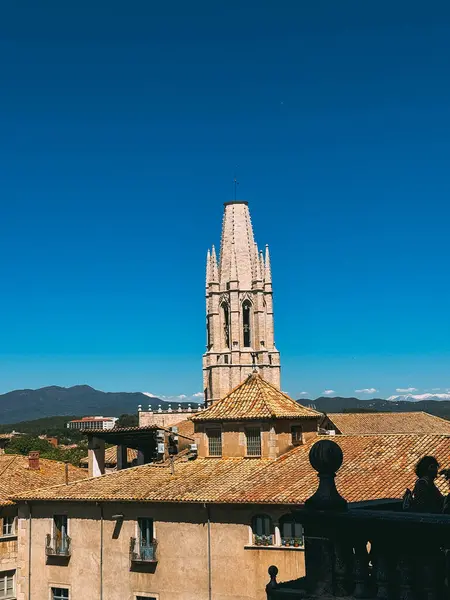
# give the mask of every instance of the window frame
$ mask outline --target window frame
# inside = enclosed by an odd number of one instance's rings
[[[294,424],[296,425],[291,425],[291,439],[292,445],[296,446],[304,444],[303,443],[303,426],[299,424]],[[298,435],[298,429],[299,431],[300,429],[300,439]],[[295,432],[294,434],[294,430],[297,430]]]
[[[263,513],[253,515],[251,522],[252,538],[252,544],[255,546],[275,546],[275,527],[274,522],[271,516]],[[258,519],[261,519],[261,527],[258,528]],[[260,533],[257,532],[260,528]]]
[[[61,584],[50,585],[50,600],[70,600],[70,588]],[[67,596],[65,597],[61,595],[61,594],[57,596],[55,595],[58,590],[60,591],[67,592]]]
[[[246,457],[257,458],[262,456],[262,434],[261,427],[254,426],[256,427],[249,427],[245,428],[246,452]],[[259,438],[259,452],[249,451],[249,449],[252,450],[251,446],[249,446],[249,432],[258,432],[259,436],[254,436]],[[255,445],[254,449],[258,450]]]
[[[304,530],[302,524],[296,521],[294,517],[289,514],[285,514],[278,520],[278,524],[280,532],[280,545],[283,547],[289,547],[304,548]],[[286,526],[289,526],[291,529],[288,535],[284,535]]]
[[[0,582],[3,578],[4,588],[3,590],[0,589],[0,596],[0,600],[7,600],[12,599],[16,597],[16,569],[9,569],[11,570],[0,571]],[[8,596],[8,587],[7,582],[9,575],[12,579],[12,591]]]
[[[223,435],[222,428],[218,427],[209,427],[206,431],[207,440],[208,448],[208,457],[217,458],[221,458],[223,455]],[[220,440],[220,453],[211,453],[211,443],[210,443],[213,439]],[[217,433],[221,434],[215,438],[210,435],[213,433]]]
[[[1,536],[2,538],[6,538],[13,537],[17,535],[16,530],[16,516],[12,516],[8,515],[10,516],[3,516],[2,519],[2,530]],[[10,531],[5,531],[5,524],[7,529],[8,529],[8,527],[7,522],[10,526]]]
[[[253,307],[251,302],[249,299],[245,299],[242,303],[242,346],[245,348],[252,348],[252,340],[253,330],[252,325],[253,311]],[[246,327],[248,327],[248,331],[246,331]]]

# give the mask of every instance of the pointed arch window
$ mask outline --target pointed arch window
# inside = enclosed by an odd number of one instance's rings
[[[223,325],[224,339],[224,346],[227,348],[231,347],[230,346],[230,333],[229,312],[229,308],[227,303],[223,301],[222,306]]]
[[[251,304],[249,300],[245,300],[242,305],[243,317],[243,347],[251,347]]]

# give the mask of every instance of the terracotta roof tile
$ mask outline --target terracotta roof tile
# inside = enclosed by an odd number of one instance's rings
[[[156,467],[151,464],[124,470],[100,477],[88,479],[71,484],[15,495],[18,499],[93,501],[192,502],[226,503],[301,504],[317,490],[317,475],[310,465],[308,454],[316,438],[307,444],[297,447],[275,460],[263,459],[227,458],[220,459],[208,458],[191,461],[177,461],[174,476],[168,467]],[[336,481],[340,493],[350,502],[387,498],[400,498],[407,487],[413,487],[415,479],[414,468],[418,460],[427,453],[433,455],[447,467],[450,454],[450,436],[442,435],[380,435],[338,436],[333,439],[343,448],[344,462],[338,473]]]
[[[178,429],[178,435],[181,436],[191,439],[193,442],[194,438],[194,425],[191,419],[187,419],[189,420],[183,420],[174,424],[173,427],[176,426]]]
[[[11,504],[9,498],[12,493],[20,493],[38,488],[43,488],[47,486],[52,486],[65,483],[65,463],[57,461],[39,458],[40,470],[29,470],[28,456],[4,454],[0,456],[0,505]],[[69,482],[73,482],[88,477],[85,470],[69,465]]]
[[[434,416],[424,412],[406,412],[404,413],[328,413],[327,417],[335,426],[338,431],[343,434],[386,433],[411,433],[434,434],[450,434],[450,421]]]
[[[191,418],[193,422],[260,419],[287,418],[291,419],[320,417],[321,413],[302,406],[268,382],[261,378],[259,374],[253,373],[243,382],[235,388],[223,398],[213,404],[209,408],[197,413]]]
[[[117,446],[111,446],[105,450],[105,465],[109,467],[115,467],[117,464]],[[128,463],[132,463],[136,459],[138,454],[137,449],[127,448],[127,457]],[[89,459],[88,461],[88,456],[80,459],[80,465],[88,465]]]

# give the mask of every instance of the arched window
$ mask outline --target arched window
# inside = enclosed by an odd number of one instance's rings
[[[280,518],[279,523],[281,542],[282,546],[295,547],[303,547],[304,543],[303,532],[303,528],[301,524],[297,522],[293,519],[292,515],[286,515]]]
[[[274,544],[274,528],[272,520],[270,516],[266,515],[255,515],[252,519],[252,523],[253,543],[256,545],[266,546]]]
[[[223,334],[224,346],[227,348],[231,347],[230,346],[230,338],[229,315],[229,309],[228,305],[225,301],[222,305],[223,324],[223,328],[224,336]]]
[[[245,300],[242,305],[243,317],[243,343],[244,347],[251,347],[251,304],[249,300]]]

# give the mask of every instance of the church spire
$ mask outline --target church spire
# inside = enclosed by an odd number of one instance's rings
[[[280,364],[279,353],[274,343],[274,324],[270,260],[268,248],[260,252],[255,241],[247,202],[241,201],[226,202],[223,216],[219,266],[214,245],[208,255],[209,265],[209,281],[206,296],[207,320],[207,350],[203,357],[203,363],[205,400],[208,405],[221,398],[257,369],[263,378],[276,387],[280,388]]]
[[[216,254],[215,247],[213,244],[212,248],[211,259],[211,281],[217,283],[219,282],[218,273],[217,259]]]
[[[209,248],[207,252],[206,265],[206,286],[207,288],[209,284],[211,279],[211,254]]]
[[[267,283],[272,283],[271,266],[270,259],[269,248],[268,244],[266,244],[265,253],[265,263],[264,282]]]
[[[238,274],[237,265],[236,254],[234,244],[232,246],[231,253],[230,274],[230,282],[238,282]]]
[[[219,270],[221,289],[226,289],[231,277],[231,266],[233,250],[235,254],[237,269],[237,275],[240,289],[252,290],[252,284],[253,268],[254,262],[253,256],[254,240],[253,231],[247,202],[243,201],[234,201],[225,203],[225,208],[223,222],[220,255],[220,266]]]

